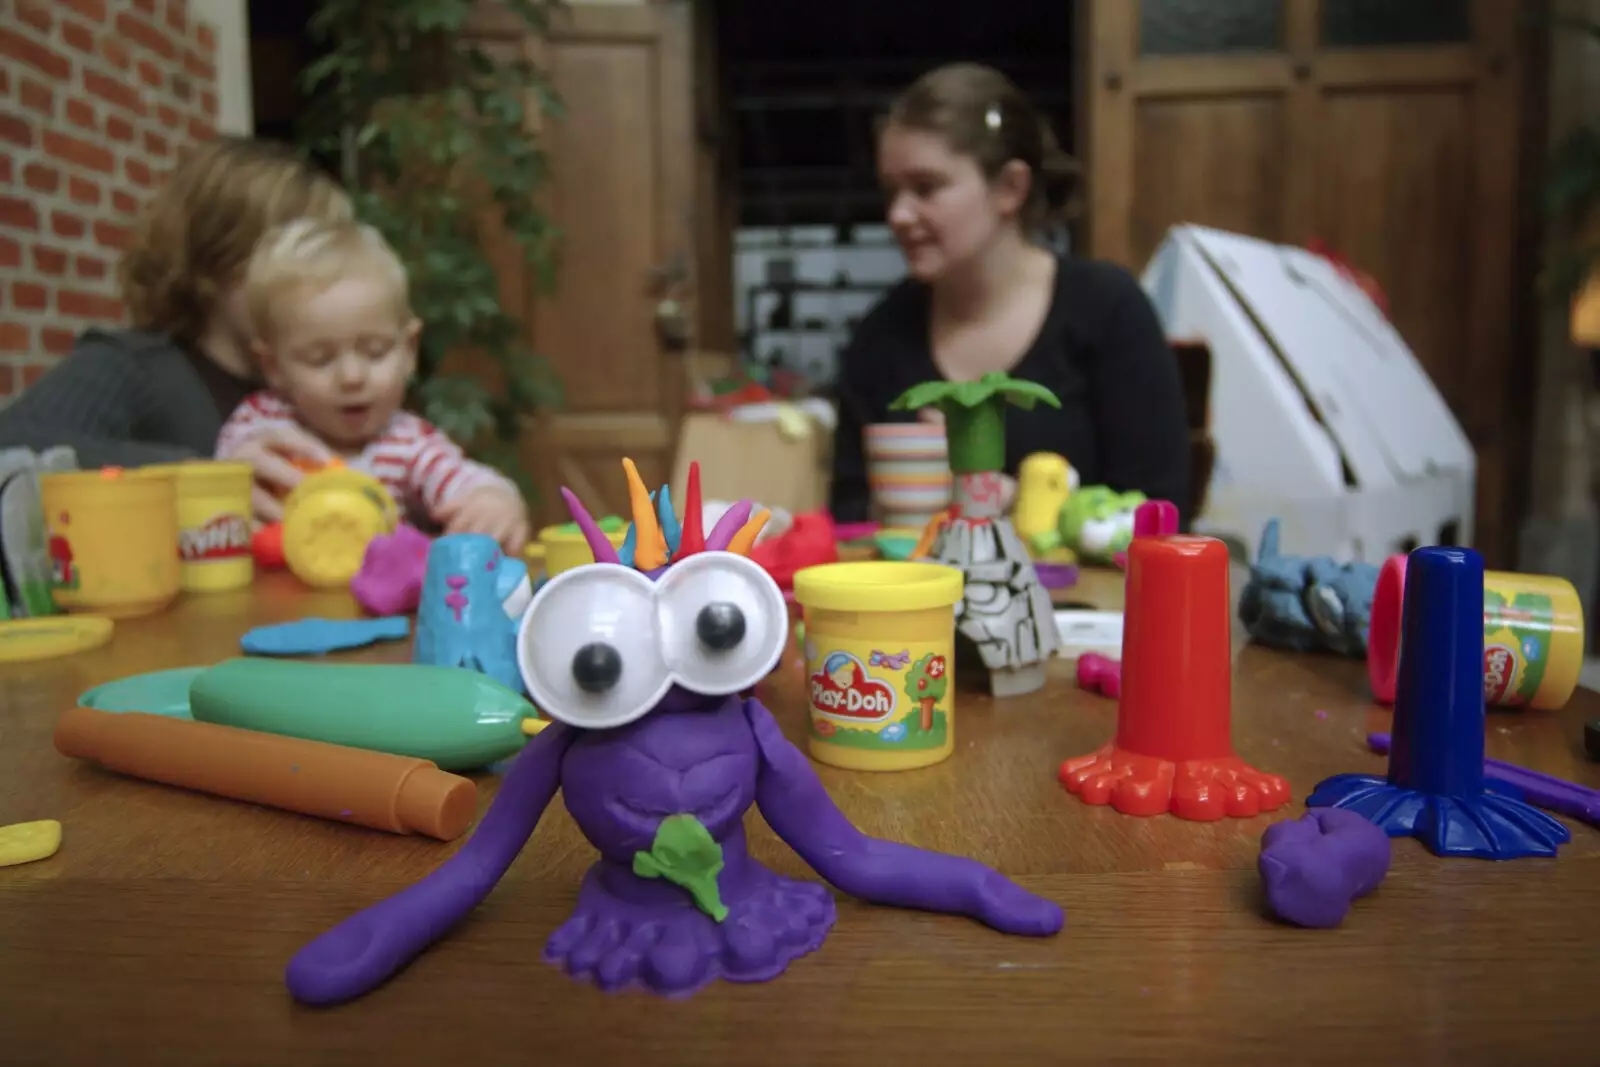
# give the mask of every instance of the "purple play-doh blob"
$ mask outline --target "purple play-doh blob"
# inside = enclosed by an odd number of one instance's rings
[[[1297,926],[1328,929],[1340,925],[1353,902],[1371,892],[1384,880],[1390,864],[1391,848],[1388,836],[1372,822],[1357,813],[1342,809],[1318,808],[1297,819],[1278,822],[1268,827],[1262,838],[1258,869],[1268,904],[1276,916]]]

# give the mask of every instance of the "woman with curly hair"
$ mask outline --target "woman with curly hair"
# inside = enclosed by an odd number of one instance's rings
[[[240,292],[243,271],[260,237],[274,227],[307,216],[333,221],[350,217],[351,203],[335,181],[306,164],[284,144],[222,136],[189,150],[145,207],[119,265],[120,293],[131,323],[130,329],[90,328],[78,338],[71,352],[0,413],[0,446],[73,447],[83,468],[110,465],[131,467],[211,456],[224,419],[244,397],[260,387]],[[256,464],[258,478],[292,483],[298,476],[292,465],[267,459]],[[313,438],[274,441],[274,451],[323,458]]]

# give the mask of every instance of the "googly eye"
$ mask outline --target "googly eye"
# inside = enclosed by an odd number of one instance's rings
[[[518,629],[517,651],[520,671],[531,700],[554,720],[579,728],[601,729],[622,726],[643,716],[664,696],[672,682],[658,640],[654,587],[647,577],[630,569],[608,564],[593,564],[568,570],[547,581],[533,597]]]
[[[688,558],[665,573],[657,585],[658,612],[664,660],[680,683],[693,691],[714,695],[736,693],[751,686],[769,673],[782,654],[787,636],[787,610],[779,587],[757,563],[735,554],[710,552]]]

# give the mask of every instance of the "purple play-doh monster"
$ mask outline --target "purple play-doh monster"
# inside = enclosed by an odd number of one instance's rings
[[[974,861],[866,837],[837,810],[805,756],[786,739],[762,703],[738,696],[770,671],[784,651],[787,626],[781,593],[768,575],[744,556],[763,520],[741,502],[704,535],[697,467],[692,465],[681,535],[675,522],[658,520],[633,464],[625,460],[633,512],[632,567],[626,566],[571,492],[562,492],[598,563],[564,572],[544,585],[526,611],[518,634],[519,662],[531,697],[555,723],[532,739],[512,765],[491,808],[470,840],[428,878],[354,916],[307,945],[290,962],[286,978],[291,993],[303,1003],[332,1004],[359,996],[383,983],[484,900],[521,850],[558,788],[574,821],[601,855],[582,883],[575,914],[549,937],[544,958],[607,990],[638,984],[667,995],[686,995],[714,980],[765,981],[822,944],[836,917],[829,888],[776,875],[748,855],[742,818],[753,802],[779,836],[833,887],[874,903],[966,915],[1004,932],[1046,937],[1063,927],[1063,910]]]

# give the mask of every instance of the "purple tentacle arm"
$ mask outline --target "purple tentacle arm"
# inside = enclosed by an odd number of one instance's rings
[[[744,705],[763,760],[757,786],[757,804],[772,829],[823,878],[840,891],[877,904],[968,916],[1002,932],[1031,936],[1046,936],[1058,933],[1065,921],[1059,905],[1030,893],[997,872],[972,860],[869,837],[852,825],[834,803],[806,757],[784,737],[772,715],[758,700],[750,699]]]
[[[327,1005],[349,1000],[374,990],[457,924],[487,897],[522,849],[558,789],[561,762],[575,735],[568,727],[553,723],[529,741],[508,771],[494,801],[473,835],[454,855],[422,881],[354,915],[304,946],[287,965],[286,982],[293,997],[306,1004]]]

